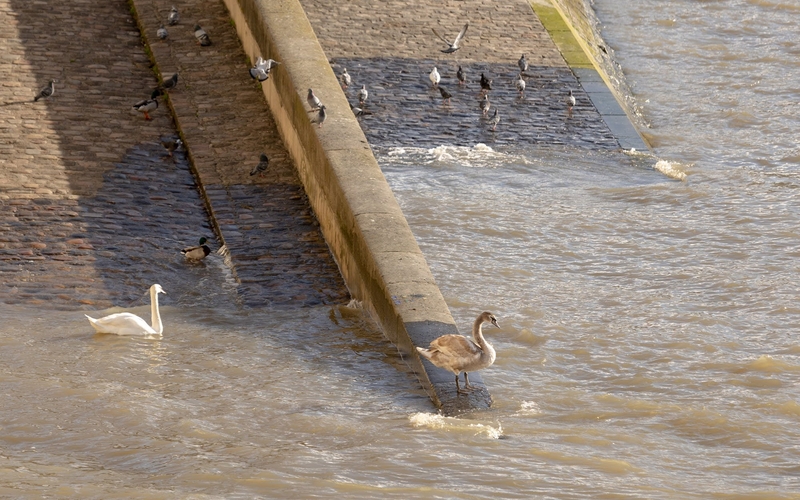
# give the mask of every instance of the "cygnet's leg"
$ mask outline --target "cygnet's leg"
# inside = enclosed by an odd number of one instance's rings
[[[455,380],[457,390],[457,394],[466,394],[469,392],[461,389],[459,383],[459,375],[457,374],[456,373]]]
[[[474,389],[473,388],[470,384],[468,378],[468,373],[466,372],[464,372],[465,382],[465,389],[470,390]]]

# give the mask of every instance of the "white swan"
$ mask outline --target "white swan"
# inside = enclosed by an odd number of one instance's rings
[[[444,335],[432,341],[429,348],[416,347],[419,353],[438,367],[448,370],[455,374],[457,393],[468,393],[459,387],[459,374],[464,371],[465,389],[471,389],[468,378],[468,372],[490,367],[496,359],[496,353],[493,347],[483,338],[482,327],[483,323],[490,323],[499,328],[496,318],[491,312],[483,312],[474,322],[472,331],[475,342],[461,335],[455,334]]]
[[[152,326],[148,325],[143,319],[131,313],[127,312],[118,313],[96,319],[86,315],[91,324],[98,333],[104,333],[122,335],[156,335],[161,336],[163,332],[163,327],[160,316],[158,302],[158,293],[166,293],[159,284],[155,284],[150,287],[151,307],[151,318]]]

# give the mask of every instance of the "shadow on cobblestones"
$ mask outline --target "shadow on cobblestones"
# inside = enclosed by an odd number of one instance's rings
[[[352,77],[353,83],[345,92],[352,105],[358,102],[357,92],[364,83],[369,91],[369,99],[363,107],[373,114],[360,118],[362,127],[371,145],[383,147],[401,146],[432,147],[443,145],[473,146],[478,143],[497,145],[566,145],[595,149],[619,149],[619,144],[569,69],[549,67],[530,67],[526,73],[527,87],[523,98],[513,84],[520,70],[513,64],[464,63],[463,68],[467,75],[467,85],[460,86],[456,77],[457,63],[430,60],[337,58],[331,64],[338,76],[345,67]],[[495,131],[490,131],[492,110],[484,118],[479,107],[481,72],[494,81],[489,96],[492,108],[498,108],[501,120]],[[440,85],[453,95],[449,103],[445,103],[439,91],[433,88],[427,76],[435,65],[442,77]],[[568,117],[565,99],[571,89],[578,99],[572,118]]]
[[[200,236],[217,240],[184,152],[168,157],[158,138],[178,134],[164,100],[148,122],[131,110],[132,104],[148,96],[157,82],[128,2],[120,0],[96,3],[83,0],[54,4],[11,0],[0,5],[7,27],[5,59],[0,63],[4,84],[0,89],[0,103],[18,103],[0,108],[0,302],[64,309],[92,309],[148,303],[147,288],[157,281],[168,291],[164,304],[198,303],[220,294],[239,305],[296,307],[347,302],[347,291],[319,231],[301,186],[284,154],[274,154],[275,177],[254,182],[247,175],[251,167],[233,157],[259,157],[242,149],[242,136],[262,147],[266,125],[214,136],[216,151],[224,147],[229,154],[223,163],[239,174],[224,186],[206,186],[230,250],[235,273],[214,253],[200,264],[188,264],[178,250],[197,243]],[[57,80],[55,96],[33,104],[33,96],[49,79]],[[225,114],[213,116],[222,131],[233,127],[224,120],[236,120],[238,110],[226,105]],[[202,95],[197,99],[200,106],[219,101]],[[176,91],[193,98],[186,81]],[[188,43],[194,45],[190,27],[185,26]]]

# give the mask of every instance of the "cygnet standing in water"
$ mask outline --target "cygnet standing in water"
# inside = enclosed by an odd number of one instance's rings
[[[471,388],[468,378],[468,372],[479,370],[491,366],[496,358],[496,353],[493,347],[483,338],[482,327],[483,323],[489,323],[499,328],[496,317],[491,312],[484,312],[475,319],[472,330],[474,341],[457,334],[450,334],[442,336],[432,341],[429,348],[416,347],[418,352],[436,366],[451,371],[455,376],[456,388],[458,394],[467,393]],[[464,372],[465,390],[460,389],[459,376],[460,372]]]

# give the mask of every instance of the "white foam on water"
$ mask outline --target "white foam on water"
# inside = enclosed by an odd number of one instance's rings
[[[676,162],[672,162],[665,160],[658,160],[653,168],[665,175],[671,178],[683,181],[686,179],[686,173],[681,169],[686,168],[686,166]]]
[[[502,426],[498,421],[496,427],[487,424],[477,423],[462,419],[452,417],[448,417],[438,414],[419,412],[409,416],[409,420],[412,426],[416,428],[441,429],[449,432],[470,433],[476,435],[483,435],[491,439],[500,439],[503,435]]]

